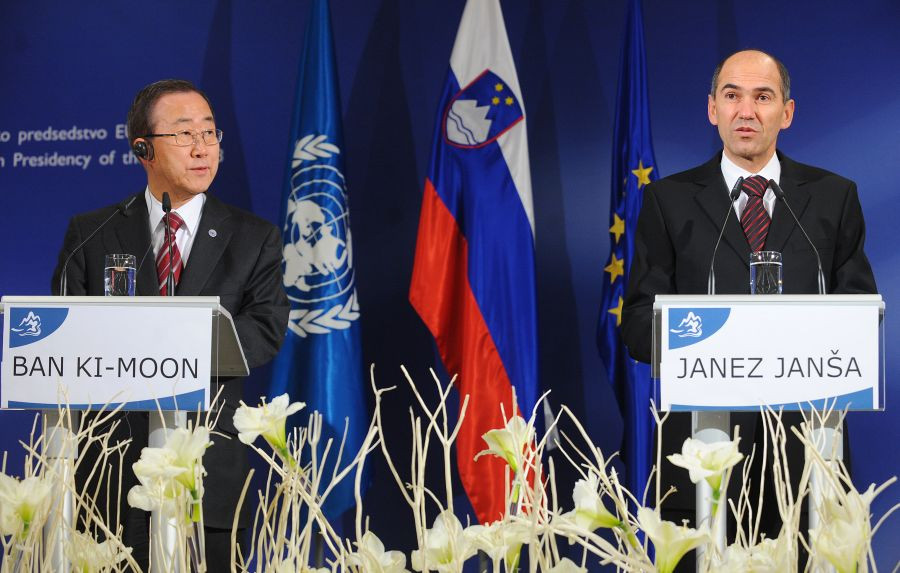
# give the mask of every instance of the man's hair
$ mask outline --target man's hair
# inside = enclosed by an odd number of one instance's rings
[[[133,143],[136,138],[152,133],[151,119],[150,115],[157,101],[164,96],[173,93],[197,93],[202,96],[209,106],[212,113],[212,105],[206,94],[187,80],[173,79],[165,79],[150,84],[141,89],[135,97],[127,116],[127,123],[126,128],[129,141]]]
[[[783,96],[783,101],[786,102],[790,99],[790,92],[791,84],[789,72],[784,64],[776,57],[764,51],[752,49],[750,50],[740,50],[730,54],[720,61],[714,70],[712,77],[710,92],[711,97],[715,97],[718,85],[719,75],[726,61],[736,54],[746,51],[756,51],[772,59],[775,63],[778,69],[781,81],[781,88]]]

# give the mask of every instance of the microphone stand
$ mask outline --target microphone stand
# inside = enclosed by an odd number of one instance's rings
[[[182,572],[181,564],[184,563],[186,547],[179,547],[178,522],[179,516],[170,514],[161,509],[151,512],[151,533],[150,544],[151,560],[150,573],[160,573],[174,571]],[[186,411],[176,410],[174,411],[159,411],[157,416],[150,412],[148,447],[164,447],[170,434],[178,427],[187,427]],[[170,196],[166,191],[162,193],[162,206],[164,213],[165,241],[168,245],[169,257],[169,270],[166,280],[166,297],[175,297],[174,268],[174,240],[169,219],[172,208]]]

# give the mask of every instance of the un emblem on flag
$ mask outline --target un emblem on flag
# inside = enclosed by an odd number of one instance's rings
[[[513,127],[525,117],[518,99],[508,85],[500,77],[490,70],[485,71],[453,97],[445,110],[443,124],[445,142],[457,147],[472,149],[483,147],[491,143]]]
[[[288,328],[302,337],[312,334],[326,334],[334,330],[346,329],[360,316],[356,294],[346,184],[337,159],[341,149],[328,142],[326,135],[307,135],[296,142],[292,163],[291,192],[287,200],[285,220],[283,226],[283,283],[292,305]]]

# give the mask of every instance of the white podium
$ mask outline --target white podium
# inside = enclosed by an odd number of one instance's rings
[[[694,438],[707,442],[729,440],[729,411],[756,411],[765,406],[787,410],[807,410],[833,404],[836,410],[883,410],[885,402],[885,374],[883,316],[885,305],[880,295],[658,295],[653,308],[652,376],[658,383],[656,401],[662,411],[691,411]],[[842,452],[839,427],[821,427],[816,440],[825,459],[841,459]],[[711,510],[709,486],[703,481],[697,488],[697,524],[710,517]],[[811,481],[810,524],[815,524],[816,495],[820,494],[818,483]],[[720,550],[725,546],[725,519],[719,519],[716,534]]]
[[[44,410],[45,453],[63,479],[74,479],[72,465],[78,451],[71,433],[60,431],[57,409],[63,390],[71,410],[121,406],[123,410],[164,411],[164,416],[150,415],[150,446],[162,447],[168,430],[186,423],[186,411],[208,410],[210,398],[210,380],[222,376],[246,376],[249,371],[230,313],[219,304],[219,297],[5,297],[0,300],[0,311],[4,316],[2,365],[0,369],[0,408]],[[172,556],[185,549],[175,547],[168,517],[154,514],[151,518],[152,571],[171,571]],[[53,570],[69,570],[62,548],[73,525],[73,501],[62,483],[58,492],[62,499],[54,505],[64,526],[48,533],[54,541]]]

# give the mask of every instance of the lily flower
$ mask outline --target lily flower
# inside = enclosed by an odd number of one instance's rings
[[[517,570],[522,545],[527,543],[532,537],[531,527],[523,523],[504,521],[496,521],[486,526],[480,525],[472,525],[465,530],[465,534],[474,548],[487,554],[495,565],[499,564],[500,560],[505,560],[508,570]]]
[[[79,531],[73,531],[66,543],[64,552],[71,565],[72,570],[82,573],[93,573],[103,571],[116,566],[120,562],[126,559],[127,555],[131,553],[131,548],[120,549],[111,539],[98,543],[95,538]]]
[[[821,525],[810,532],[814,554],[825,558],[839,573],[856,571],[858,562],[864,557],[870,535],[869,507],[874,496],[874,484],[863,495],[853,490],[843,495],[841,501],[827,496],[823,501],[821,512]]]
[[[49,481],[41,477],[34,476],[19,480],[0,472],[0,534],[5,535],[20,534],[22,538],[27,537],[31,524],[37,521],[39,524],[45,517],[51,501],[50,495],[52,487]]]
[[[416,571],[435,570],[441,573],[455,573],[461,570],[462,564],[470,557],[475,554],[475,549],[465,534],[462,526],[452,511],[446,510],[437,516],[432,527],[425,532],[424,541],[424,547],[413,551],[411,555],[412,566]]]
[[[405,555],[400,551],[386,551],[382,542],[373,532],[367,531],[358,544],[358,551],[348,556],[348,563],[367,573],[407,573]]]
[[[681,454],[673,454],[666,457],[672,464],[689,470],[691,481],[696,484],[705,479],[713,491],[713,515],[715,515],[721,493],[721,486],[724,473],[743,459],[743,455],[738,450],[738,440],[707,443],[689,437],[683,444]]]
[[[299,402],[289,403],[289,396],[285,393],[266,403],[264,397],[262,404],[258,407],[250,407],[241,402],[241,406],[236,410],[233,420],[234,426],[239,431],[238,439],[245,444],[250,445],[261,435],[272,448],[286,461],[293,462],[293,458],[288,451],[287,446],[285,423],[287,417],[305,407],[305,403]]]
[[[611,528],[620,526],[622,521],[606,509],[599,492],[599,479],[596,474],[590,473],[587,480],[581,479],[577,481],[573,490],[574,511],[567,514],[577,525],[592,532],[598,528]]]
[[[577,526],[591,532],[599,528],[616,528],[622,531],[632,545],[636,546],[638,542],[629,526],[615,515],[608,511],[599,492],[599,478],[595,473],[591,472],[586,480],[582,479],[577,481],[573,490],[573,499],[576,509],[561,516],[562,518],[572,522]]]
[[[483,455],[493,455],[504,459],[511,469],[516,473],[520,471],[523,460],[523,452],[527,445],[531,443],[534,433],[533,427],[529,427],[523,418],[517,415],[508,420],[504,428],[491,430],[482,435],[489,448],[478,453],[474,458],[477,459]]]
[[[752,573],[778,573],[792,569],[791,564],[796,561],[788,547],[786,537],[783,535],[776,539],[765,538],[753,547],[744,547],[734,544],[726,548],[721,561],[711,564],[710,573],[729,573],[735,571],[740,571]]]
[[[638,520],[643,530],[653,543],[656,553],[656,568],[659,573],[671,573],[684,555],[689,551],[709,540],[709,533],[706,525],[697,530],[683,526],[679,526],[671,522],[662,520],[654,510],[642,506],[638,511]]]
[[[171,463],[175,467],[182,468],[182,472],[173,477],[191,493],[193,507],[192,514],[192,520],[199,523],[202,494],[202,478],[206,473],[201,462],[203,454],[212,444],[209,438],[209,429],[203,425],[191,430],[177,427],[168,437],[164,448],[174,453],[174,458]]]

